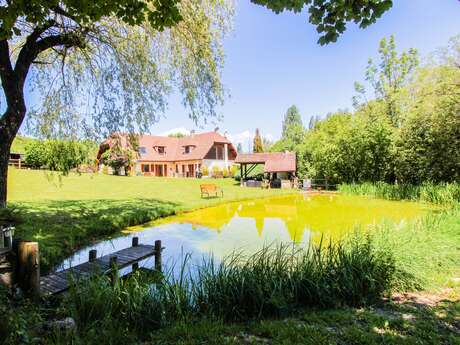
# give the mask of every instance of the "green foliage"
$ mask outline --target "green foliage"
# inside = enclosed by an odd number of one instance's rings
[[[212,173],[213,177],[218,177],[220,174],[222,170],[221,170],[219,166],[215,165],[212,168]]]
[[[155,277],[145,281],[140,281],[137,275],[125,281],[118,281],[114,287],[102,278],[98,281],[84,281],[72,290],[64,305],[72,314],[82,329],[98,325],[105,320],[111,320],[117,328],[135,330],[155,329],[180,321],[186,321],[198,317],[221,318],[225,320],[244,320],[255,317],[267,317],[289,313],[300,307],[327,307],[339,305],[358,306],[376,302],[391,286],[395,271],[392,257],[383,253],[377,253],[369,239],[363,239],[349,245],[341,244],[322,246],[316,248],[298,250],[286,245],[265,248],[250,257],[243,257],[236,253],[218,264],[212,258],[205,261],[192,272],[187,256],[182,265],[178,278],[168,272],[161,282],[155,281]]]
[[[290,150],[297,152],[298,172],[299,177],[327,178],[330,183],[352,183],[384,181],[390,183],[411,184],[455,182],[460,180],[460,123],[458,98],[460,97],[460,70],[457,66],[460,62],[460,40],[452,40],[450,48],[443,51],[442,59],[418,68],[418,54],[414,48],[400,54],[396,50],[395,41],[392,36],[389,41],[383,39],[380,44],[380,63],[376,66],[371,60],[366,71],[366,80],[374,90],[376,99],[368,100],[364,86],[356,84],[359,97],[355,98],[356,109],[353,113],[340,111],[329,115],[323,120],[312,118],[308,131],[302,131],[302,128],[290,128],[284,137],[271,148],[274,151]]]
[[[229,175],[229,170],[227,168],[223,168],[222,173],[223,178],[227,178]]]
[[[46,166],[48,159],[48,154],[45,143],[42,141],[39,141],[28,144],[25,148],[25,164],[33,168],[40,168]]]
[[[382,182],[378,182],[376,183],[344,184],[339,185],[339,191],[342,193],[354,195],[365,195],[392,200],[409,200],[426,202],[438,204],[451,204],[460,203],[460,183],[449,183],[435,184],[427,182],[420,185],[398,184],[390,184]]]
[[[56,1],[48,1],[30,0],[26,2],[17,2],[10,4],[0,12],[0,17],[2,21],[0,28],[0,37],[3,39],[12,37],[14,35],[19,36],[26,30],[17,23],[18,18],[25,18],[29,24],[35,27],[43,26],[48,24],[50,15],[55,12],[64,14],[81,25],[87,25],[99,21],[103,18],[111,15],[115,15],[127,24],[132,25],[140,24],[147,19],[152,27],[162,30],[175,24],[181,20],[179,9],[179,1],[175,0],[145,1],[133,0],[135,1],[119,0],[99,0],[83,3],[79,1],[70,0]]]
[[[296,106],[294,105],[289,108],[288,109],[285,115],[282,126],[282,139],[287,139],[289,135],[290,135],[292,130],[291,128],[294,126],[299,127],[303,127],[301,116]]]
[[[399,126],[401,121],[402,104],[402,100],[408,97],[404,88],[409,82],[413,72],[419,64],[418,51],[412,48],[398,55],[394,36],[391,36],[388,42],[386,38],[381,39],[379,49],[380,61],[377,67],[371,59],[369,60],[365,75],[365,79],[373,89],[376,98],[381,100],[385,103],[387,116],[390,118],[394,126]],[[354,98],[355,106],[359,106],[359,99],[366,99],[364,86],[355,82],[355,89],[359,95]]]
[[[32,344],[37,338],[39,333],[36,325],[42,322],[42,317],[37,306],[28,300],[18,299],[13,300],[11,295],[7,288],[0,284],[0,335],[1,343],[6,345],[27,344]]]
[[[239,172],[239,166],[235,164],[230,167],[230,173],[231,177],[235,177]]]
[[[93,142],[86,142],[69,141],[57,140],[47,140],[45,141],[34,141],[26,146],[25,155],[25,163],[34,168],[45,168],[54,171],[61,171],[66,173],[73,169],[78,167],[83,164],[92,164],[92,155]]]
[[[200,171],[201,169],[201,174],[204,176],[208,176],[209,174],[209,170],[207,166],[206,165],[202,165]]]
[[[318,42],[323,45],[328,43],[337,41],[338,37],[345,31],[347,22],[353,22],[358,23],[361,28],[365,28],[372,24],[394,5],[392,0],[380,0],[356,1],[314,0],[250,0],[254,3],[262,5],[272,10],[276,13],[280,13],[285,10],[297,12],[301,12],[304,6],[308,6],[309,22],[316,26],[316,30],[322,35]]]
[[[173,133],[168,135],[168,137],[178,138],[182,138],[185,137],[185,134],[179,132],[177,133]]]
[[[259,129],[256,129],[255,135],[253,141],[253,152],[256,153],[264,152],[263,144],[262,139],[260,134]]]
[[[11,152],[20,153],[25,153],[26,147],[33,142],[37,140],[36,139],[24,136],[19,135],[17,136],[16,136],[11,147]]]

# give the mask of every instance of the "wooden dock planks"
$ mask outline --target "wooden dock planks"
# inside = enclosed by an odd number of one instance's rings
[[[119,251],[98,258],[91,262],[86,262],[62,271],[49,274],[40,278],[40,288],[41,294],[57,294],[66,291],[70,286],[72,279],[72,277],[76,279],[83,277],[89,277],[98,274],[106,274],[111,271],[110,262],[111,258],[116,257],[117,259],[116,263],[118,270],[134,264],[147,258],[155,255],[156,251],[154,245],[148,245],[140,244],[135,246],[123,249]]]

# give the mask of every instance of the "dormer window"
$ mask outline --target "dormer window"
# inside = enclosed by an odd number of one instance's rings
[[[184,146],[184,154],[189,154],[195,147],[196,146],[190,145],[186,145],[188,146]]]
[[[144,155],[148,152],[146,152],[146,148],[144,147],[139,147],[139,151],[140,155]]]
[[[163,146],[155,146],[154,148],[158,154],[162,155],[165,154],[165,147]]]

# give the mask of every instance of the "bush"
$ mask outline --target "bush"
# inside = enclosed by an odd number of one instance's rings
[[[209,175],[209,171],[207,166],[206,165],[202,165],[200,170],[202,175],[203,176],[207,176]]]
[[[229,176],[229,172],[227,168],[225,168],[222,170],[222,174],[223,178],[227,178]]]
[[[236,165],[232,165],[230,168],[230,175],[231,177],[235,177],[239,172],[239,167]]]
[[[91,143],[87,142],[66,141],[60,140],[48,140],[44,141],[35,141],[31,143],[26,147],[25,156],[25,163],[33,168],[41,168],[43,167],[50,170],[67,172],[84,164],[91,164],[92,160],[90,156],[91,147]]]
[[[42,141],[33,141],[26,146],[25,151],[25,164],[33,168],[37,169],[46,166],[48,158],[45,143]]]
[[[213,177],[219,177],[221,170],[217,165],[215,165],[212,167],[212,171]]]

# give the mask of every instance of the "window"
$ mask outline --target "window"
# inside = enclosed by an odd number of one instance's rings
[[[163,146],[155,146],[154,148],[157,152],[157,153],[161,155],[165,154],[165,147]]]
[[[184,152],[185,154],[189,154],[194,148],[194,146],[192,145],[186,145],[188,146],[184,146]]]
[[[141,166],[142,172],[148,172],[150,171],[149,167],[150,168],[148,164],[142,164]]]
[[[144,147],[139,147],[139,152],[141,155],[145,155],[147,152],[146,153],[146,148]]]

